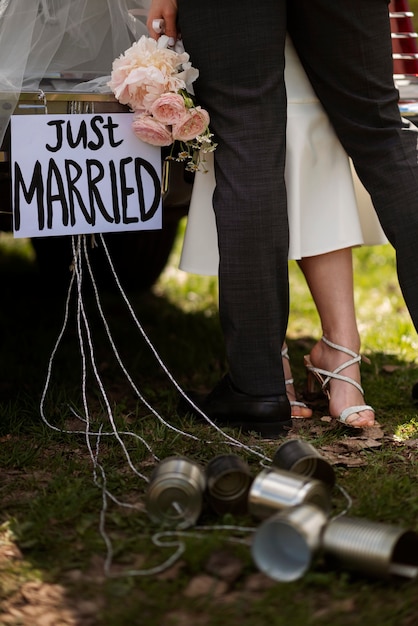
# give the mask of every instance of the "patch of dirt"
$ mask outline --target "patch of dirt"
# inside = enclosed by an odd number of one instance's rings
[[[76,602],[67,597],[65,588],[58,584],[53,584],[37,581],[23,583],[20,589],[0,605],[0,624],[16,626],[93,626],[95,622],[95,617],[101,605],[101,601],[89,601],[83,600]]]

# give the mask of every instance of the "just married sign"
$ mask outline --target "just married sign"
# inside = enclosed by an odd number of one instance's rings
[[[125,113],[112,114],[78,114],[14,115],[11,120],[11,146],[14,234],[16,238],[31,237],[162,229],[161,179],[161,148],[140,141],[131,130],[132,116]]]

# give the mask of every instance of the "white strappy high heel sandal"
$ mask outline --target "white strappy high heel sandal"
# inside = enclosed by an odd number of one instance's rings
[[[323,392],[330,401],[330,391],[329,386],[332,379],[339,380],[350,384],[357,388],[364,397],[364,391],[361,385],[356,381],[350,377],[342,375],[341,372],[348,367],[361,361],[362,356],[349,349],[334,343],[323,336],[322,341],[328,346],[346,354],[351,358],[346,361],[331,372],[314,366],[311,362],[309,354],[304,359],[306,367],[308,371],[308,393],[314,390],[315,379],[320,384]],[[342,423],[355,428],[364,428],[367,426],[357,426],[353,423],[348,422],[347,419],[352,415],[367,410],[369,410],[375,413],[374,409],[369,405],[364,404],[346,407],[338,416],[334,416]]]

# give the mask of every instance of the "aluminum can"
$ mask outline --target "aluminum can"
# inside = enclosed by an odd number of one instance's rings
[[[206,482],[204,470],[195,462],[183,457],[168,457],[159,463],[152,473],[146,496],[146,506],[149,517],[155,522],[167,526],[182,529],[187,528],[195,524],[201,513]]]
[[[251,549],[253,559],[258,568],[265,574],[276,581],[290,582],[301,578],[309,568],[314,556],[321,546],[321,535],[327,521],[327,516],[323,510],[311,504],[304,504],[280,512],[270,517],[261,524],[254,534]]]
[[[331,510],[331,498],[329,488],[321,481],[287,471],[274,468],[269,468],[261,471],[255,478],[251,486],[248,497],[248,508],[250,513],[260,519],[265,519],[279,510],[285,509],[307,503],[314,504],[327,513]]]
[[[245,460],[234,454],[224,454],[216,457],[210,461],[206,467],[206,475],[207,487],[206,496],[209,504],[214,511],[221,515],[225,513],[240,514],[246,513],[248,508],[248,494],[253,478],[248,464]]]
[[[281,469],[292,471],[299,474],[312,477],[325,482],[330,488],[334,487],[336,481],[334,469],[330,463],[323,457],[320,454],[312,444],[300,439],[291,439],[282,443],[274,455],[273,460],[273,465]]]
[[[339,566],[380,577],[387,577],[416,578],[418,574],[418,534],[411,530],[407,530],[395,525],[377,522],[354,517],[341,516],[329,522],[324,530],[322,541],[324,553],[329,556]]]

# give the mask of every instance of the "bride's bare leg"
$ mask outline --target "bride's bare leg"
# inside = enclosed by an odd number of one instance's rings
[[[356,319],[353,289],[352,248],[346,248],[341,250],[302,259],[299,263],[308,285],[320,316],[323,334],[330,341],[345,347],[359,354],[360,349],[360,339]],[[364,399],[360,391],[351,384],[333,379],[330,383],[330,396],[329,411],[332,416],[338,416],[348,406],[364,405]],[[330,371],[334,370],[349,358],[346,354],[340,352],[326,345],[323,341],[319,341],[313,348],[310,355],[312,365]],[[346,423],[358,427],[364,427],[374,425],[374,412],[369,410],[364,410],[349,416]],[[341,373],[360,383],[360,371],[359,364],[355,364],[345,369]]]

